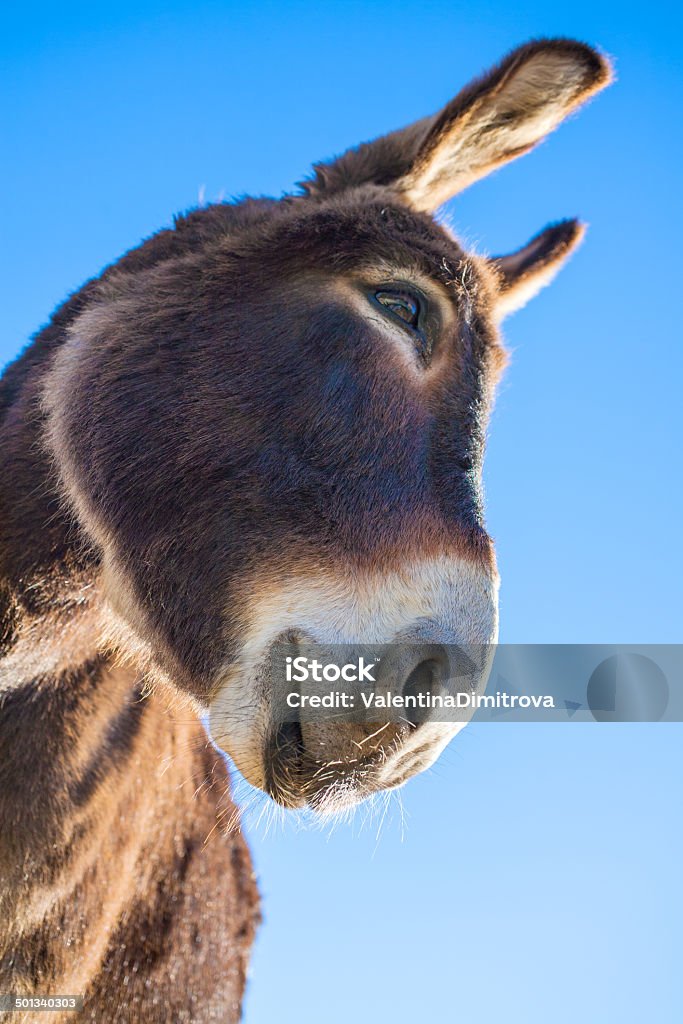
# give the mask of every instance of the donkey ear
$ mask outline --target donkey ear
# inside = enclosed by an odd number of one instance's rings
[[[548,227],[535,236],[526,246],[511,254],[500,257],[491,257],[487,262],[494,271],[497,282],[497,298],[495,308],[497,318],[501,319],[523,306],[551,281],[571,253],[580,244],[586,227],[576,220],[566,220]]]
[[[395,184],[414,208],[432,210],[495,168],[527,152],[560,124],[568,114],[610,81],[610,67],[606,60],[594,50],[578,42],[560,39],[533,42],[514,51],[497,67],[462,91],[437,117],[422,144],[410,171]]]
[[[329,165],[317,165],[315,179],[303,185],[311,195],[369,183],[392,186],[415,210],[430,211],[500,165],[528,151],[560,123],[574,109],[609,82],[611,74],[610,64],[595,50],[571,39],[533,41],[513,51],[502,63],[469,85],[437,114],[347,153]]]

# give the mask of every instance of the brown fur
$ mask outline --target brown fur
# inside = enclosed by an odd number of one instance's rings
[[[3,866],[1,913],[5,928],[0,969],[3,991],[18,994],[85,993],[84,1020],[121,1022],[218,1021],[237,1018],[256,919],[257,895],[246,845],[234,828],[216,829],[217,814],[234,820],[225,766],[196,720],[168,709],[162,696],[143,697],[133,674],[95,658],[70,671],[4,694],[0,740],[0,856]],[[40,736],[40,745],[26,741],[29,736]]]
[[[501,306],[542,281],[579,240],[576,221],[549,230],[515,256],[487,261],[470,255],[426,212],[485,171],[527,149],[609,78],[605,60],[583,45],[561,39],[524,46],[436,115],[319,168],[301,195],[212,206],[192,212],[134,249],[67,300],[0,381],[0,921],[0,992],[86,994],[86,1020],[146,1023],[237,1020],[259,904],[248,854],[235,825],[226,770],[196,716],[214,697],[222,669],[236,656],[248,625],[245,579],[264,579],[275,562],[331,573],[393,571],[412,559],[457,557],[491,574],[494,554],[483,520],[480,478],[488,407],[505,357],[494,326]],[[426,280],[438,343],[421,363],[410,348],[379,346],[367,294],[387,277]],[[163,685],[150,695],[143,685],[152,678]]]

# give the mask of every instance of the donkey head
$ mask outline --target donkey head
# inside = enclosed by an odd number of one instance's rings
[[[582,236],[576,220],[551,225],[515,254],[487,259],[468,254],[432,215],[440,204],[491,170],[529,150],[610,78],[609,65],[595,51],[571,40],[528,43],[463,91],[439,113],[319,166],[298,195],[195,210],[107,272],[56,358],[45,391],[49,442],[68,501],[81,527],[101,554],[103,589],[130,646],[147,653],[148,663],[210,711],[213,734],[250,781],[286,804],[326,808],[400,783],[432,762],[456,727],[398,722],[375,739],[357,726],[303,721],[283,729],[272,709],[271,656],[277,642],[487,645],[497,636],[497,572],[482,513],[481,472],[487,415],[504,359],[496,324],[548,281]],[[403,660],[391,687],[398,691],[417,665]]]

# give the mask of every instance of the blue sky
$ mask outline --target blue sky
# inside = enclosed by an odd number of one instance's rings
[[[444,214],[463,238],[485,252],[518,247],[548,221],[577,214],[591,225],[584,245],[555,283],[506,325],[513,357],[493,418],[486,475],[489,523],[497,543],[502,578],[501,639],[507,642],[679,642],[681,638],[681,343],[679,327],[682,16],[673,4],[501,2],[275,3],[125,2],[115,4],[7,4],[1,14],[3,123],[0,365],[10,359],[71,289],[199,198],[285,192],[318,159],[434,111],[471,77],[518,43],[536,35],[571,34],[601,46],[616,59],[618,83],[531,155],[477,185],[449,204]],[[405,830],[394,800],[381,832],[362,817],[332,833],[250,823],[249,830],[264,896],[265,919],[255,956],[246,1007],[246,1022],[315,1022],[447,1020],[602,1024],[680,1020],[683,1008],[674,981],[681,941],[681,827],[673,809],[681,791],[681,726],[528,726],[468,728],[435,769],[404,790]]]

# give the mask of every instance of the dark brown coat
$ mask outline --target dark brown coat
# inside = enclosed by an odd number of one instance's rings
[[[0,992],[85,994],[86,1018],[99,1024],[234,1021],[239,1017],[247,960],[259,911],[249,854],[236,827],[226,768],[197,717],[223,693],[251,628],[250,604],[275,581],[271,566],[345,577],[377,586],[409,565],[424,566],[426,595],[437,571],[460,593],[489,593],[483,636],[495,628],[495,560],[483,517],[480,481],[487,413],[504,357],[496,322],[549,278],[582,235],[575,220],[551,226],[512,256],[488,260],[471,256],[431,215],[441,202],[489,170],[529,149],[610,77],[604,58],[577,42],[556,39],[523,46],[431,118],[320,166],[298,195],[200,208],[130,252],[63,304],[0,381]],[[405,281],[424,281],[424,321],[413,331],[377,302],[378,290]],[[361,776],[373,789],[397,784],[425,762],[400,760],[410,741],[396,731],[394,769],[380,750],[383,776],[369,782],[369,761],[345,771],[347,793]],[[230,750],[247,776],[268,777],[268,743],[253,762]],[[293,772],[292,792],[270,791],[284,802],[304,801],[309,781]],[[446,604],[421,619],[450,631]],[[264,730],[260,721],[249,726],[250,742]],[[299,748],[313,741],[299,729]]]

